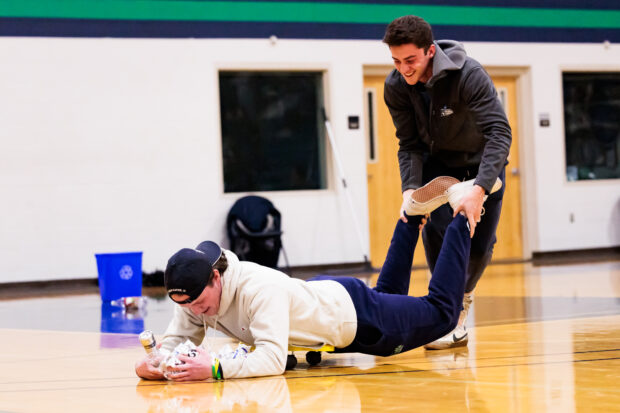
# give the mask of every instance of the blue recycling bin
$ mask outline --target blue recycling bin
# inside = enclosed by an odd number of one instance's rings
[[[142,296],[142,252],[129,252],[127,253],[115,253],[95,254],[97,263],[99,285],[101,297],[103,301],[109,301],[123,297]]]

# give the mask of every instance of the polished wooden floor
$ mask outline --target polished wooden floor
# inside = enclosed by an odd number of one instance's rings
[[[144,354],[134,334],[100,332],[135,327],[152,328],[161,335],[171,307],[165,299],[153,300],[143,321],[119,316],[106,316],[96,295],[10,300],[0,301],[0,412],[237,412],[335,412],[416,411],[443,412],[459,411],[488,412],[620,412],[620,261],[583,265],[534,267],[529,264],[495,265],[490,267],[478,287],[472,314],[469,319],[470,342],[468,347],[457,350],[429,351],[418,349],[388,358],[359,355],[324,355],[324,363],[312,369],[300,361],[297,369],[279,377],[180,384],[142,381],[133,375],[133,362]],[[411,294],[425,294],[426,271],[416,271]],[[228,340],[219,336],[215,341],[223,345]]]

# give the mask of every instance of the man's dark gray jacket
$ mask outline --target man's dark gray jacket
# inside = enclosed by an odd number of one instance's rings
[[[433,58],[433,74],[425,86],[430,98],[430,111],[416,87],[408,84],[397,70],[393,70],[385,80],[384,98],[393,120],[399,142],[398,156],[403,191],[410,188],[417,188],[422,185],[423,162],[429,156],[440,161],[448,168],[456,168],[480,165],[475,183],[489,191],[506,163],[511,143],[511,130],[491,79],[479,63],[466,55],[463,45],[450,39],[435,42],[436,52]]]

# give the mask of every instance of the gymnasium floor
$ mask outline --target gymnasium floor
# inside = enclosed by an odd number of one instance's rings
[[[530,264],[491,265],[479,285],[469,321],[470,346],[456,350],[428,351],[419,349],[387,358],[358,355],[324,355],[321,366],[308,368],[301,353],[299,367],[283,376],[218,382],[171,383],[142,381],[134,375],[133,362],[144,354],[135,334],[112,333],[152,329],[157,335],[163,333],[171,313],[172,303],[160,294],[149,301],[146,314],[134,314],[133,318],[102,304],[97,293],[0,301],[0,412],[237,412],[329,412],[420,411],[531,412],[620,411],[620,260],[587,264],[535,267]],[[412,295],[426,294],[427,272],[420,270],[413,273]],[[218,335],[214,341],[221,345],[229,341]],[[372,284],[377,280],[375,275],[367,281]]]

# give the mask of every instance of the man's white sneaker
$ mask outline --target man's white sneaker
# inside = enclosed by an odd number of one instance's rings
[[[452,331],[446,335],[432,342],[425,345],[424,348],[431,350],[438,350],[459,347],[466,346],[468,342],[468,334],[464,325],[458,326]]]
[[[475,180],[476,179],[472,179],[467,181],[457,183],[451,186],[447,191],[447,195],[448,201],[453,210],[457,208],[460,204],[463,198],[473,187]],[[502,182],[498,177],[490,192],[490,194],[498,191],[502,186]],[[488,195],[483,196],[485,202],[488,196]]]
[[[447,202],[448,202],[447,194],[447,190],[460,182],[456,178],[448,176],[441,176],[432,180],[425,185],[417,189],[413,192],[405,209],[405,213],[410,216],[419,215],[426,215],[430,213]]]
[[[436,350],[466,346],[468,342],[468,334],[465,325],[469,309],[473,301],[473,293],[465,293],[463,300],[463,308],[459,316],[457,327],[452,331],[439,339],[425,345],[424,348],[430,350]]]

